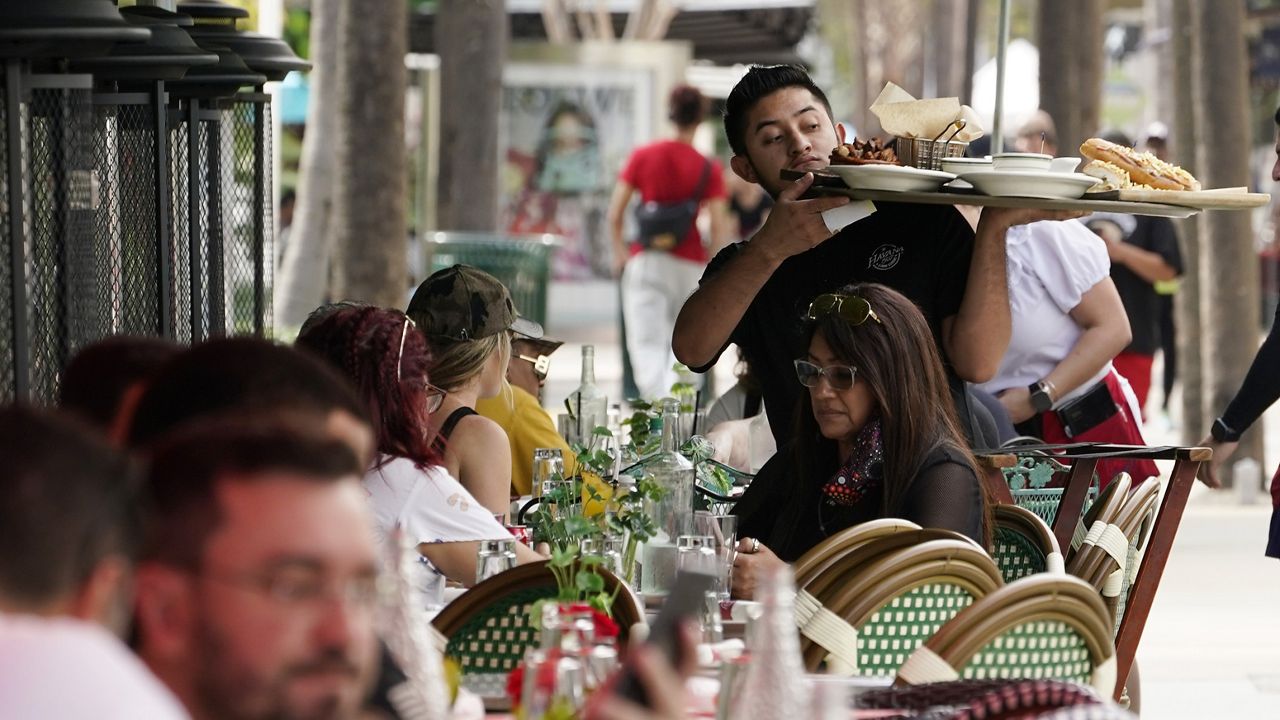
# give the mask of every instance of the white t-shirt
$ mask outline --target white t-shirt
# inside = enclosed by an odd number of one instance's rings
[[[374,514],[376,539],[384,549],[393,529],[400,527],[418,544],[460,542],[511,538],[511,534],[454,478],[442,467],[431,467],[422,471],[410,459],[394,458],[381,467],[369,471],[363,481]],[[421,563],[422,574],[413,581],[421,593],[424,607],[438,606],[443,601],[444,577],[424,556]],[[469,582],[472,578],[459,578]]]
[[[993,395],[1009,388],[1026,387],[1041,380],[1067,356],[1084,332],[1069,314],[1080,302],[1084,293],[1109,276],[1110,262],[1104,241],[1078,221],[1044,221],[1012,227],[1006,235],[1007,269],[1012,325],[1011,340],[995,378],[979,387]],[[1059,405],[1089,390],[1112,369],[1109,361],[1097,374],[1057,400]]]
[[[50,618],[13,614],[0,614],[0,718],[38,718],[42,720],[79,720],[83,718],[106,720],[189,720],[189,715],[178,700],[120,640],[96,624],[65,617]]]

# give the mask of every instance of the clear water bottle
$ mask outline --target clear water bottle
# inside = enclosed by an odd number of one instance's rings
[[[581,442],[589,438],[594,428],[598,426],[605,426],[608,421],[607,408],[607,397],[596,384],[594,365],[594,345],[584,345],[582,349],[582,366],[580,386],[568,397],[569,408],[576,418],[575,431]]]
[[[688,534],[692,526],[694,471],[692,463],[678,452],[677,439],[679,424],[679,401],[669,398],[663,401],[661,446],[657,456],[647,463],[647,468],[665,494],[653,507],[651,513],[657,525],[657,534],[646,542],[643,563],[642,592],[652,594],[662,594],[667,592],[674,581],[677,561],[676,541],[680,535]]]
[[[736,720],[771,720],[794,716],[800,711],[810,707],[810,693],[805,678],[805,671],[795,624],[794,600],[795,592],[791,568],[785,564],[763,571],[757,591],[757,597],[762,605],[762,615],[752,624],[748,648],[751,658],[741,685],[742,691],[732,716]]]

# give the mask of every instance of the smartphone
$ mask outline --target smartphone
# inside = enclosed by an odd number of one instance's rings
[[[645,642],[656,647],[674,668],[683,663],[680,627],[685,620],[699,618],[705,603],[706,593],[715,590],[715,577],[709,574],[679,571]],[[652,707],[647,692],[629,664],[624,666],[614,689],[616,695],[630,700],[644,707]]]

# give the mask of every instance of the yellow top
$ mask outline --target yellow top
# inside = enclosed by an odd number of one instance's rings
[[[476,405],[477,412],[500,425],[508,436],[512,454],[512,493],[516,495],[531,495],[532,469],[534,450],[540,448],[559,448],[564,456],[566,474],[572,474],[576,465],[575,456],[557,430],[551,417],[541,406],[535,397],[519,387],[508,385],[511,395],[504,392],[493,398],[479,400]]]

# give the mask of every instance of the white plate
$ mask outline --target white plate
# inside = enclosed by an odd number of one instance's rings
[[[922,192],[937,191],[942,184],[955,179],[955,175],[943,172],[911,167],[888,165],[833,165],[828,166],[828,171],[839,175],[851,189],[881,190],[907,192]]]
[[[978,190],[986,195],[1008,197],[1023,197],[1047,199],[1078,199],[1097,182],[1096,178],[1078,173],[1033,172],[1027,171],[1004,172],[992,170],[967,173],[963,177]]]

